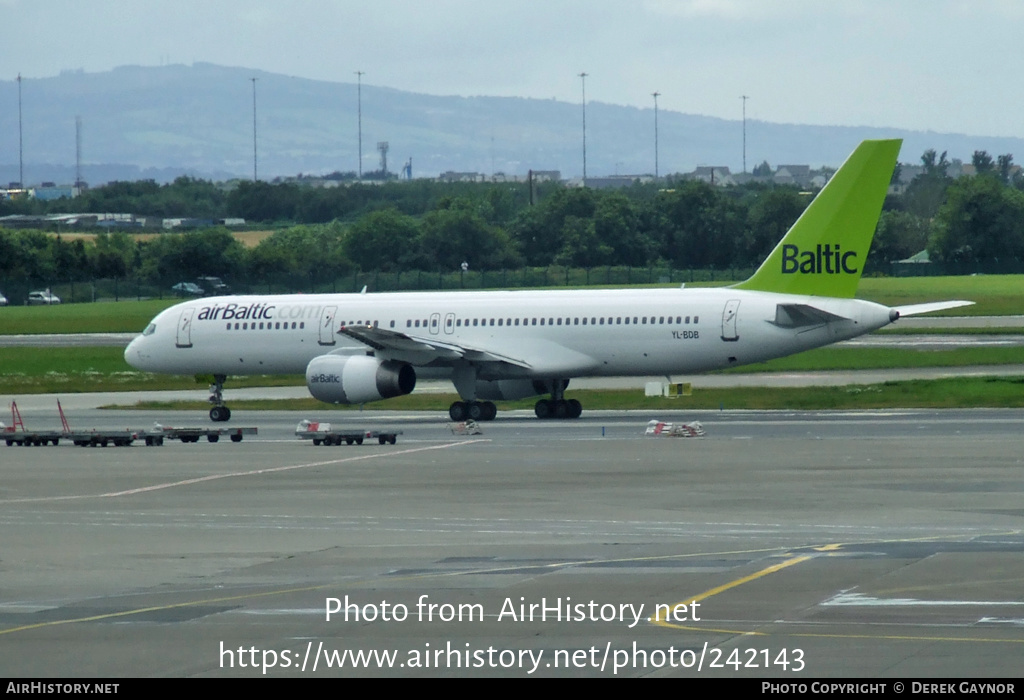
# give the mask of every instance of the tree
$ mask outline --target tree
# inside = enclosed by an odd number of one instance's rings
[[[508,235],[501,229],[488,223],[476,212],[468,201],[460,199],[442,203],[441,208],[428,213],[423,219],[421,226],[420,252],[425,268],[442,271],[457,271],[463,261],[468,262],[475,269],[501,269],[518,267],[522,261]]]
[[[1011,153],[998,156],[997,161],[997,168],[999,176],[1004,185],[1009,185],[1011,181],[1011,172],[1013,169],[1013,157]]]
[[[962,178],[949,188],[948,198],[936,216],[934,232],[928,248],[933,259],[938,261],[972,263],[984,263],[1024,258],[1024,193],[1012,188],[1004,187],[997,178],[989,177]]]
[[[808,205],[808,200],[792,187],[774,187],[759,194],[747,212],[747,227],[738,252],[739,264],[747,266],[757,265],[764,260]]]
[[[349,228],[343,244],[345,252],[349,259],[362,270],[400,271],[415,263],[418,256],[420,230],[418,222],[411,217],[401,214],[396,209],[391,208],[374,212],[362,217]]]
[[[977,175],[983,175],[995,172],[995,165],[991,156],[985,150],[975,150],[972,156],[972,164]]]
[[[903,196],[904,208],[911,213],[925,219],[930,219],[935,216],[946,197],[946,189],[952,181],[947,174],[949,164],[944,151],[939,158],[934,149],[928,149],[922,156],[923,172],[913,179]]]
[[[676,267],[696,269],[708,268],[725,269],[734,264],[737,244],[743,225],[744,213],[737,203],[721,194],[709,184],[698,181],[688,181],[671,191],[667,191],[659,197],[657,204],[662,209],[667,227],[662,256]]]
[[[929,241],[930,228],[928,222],[908,212],[893,210],[882,211],[868,256],[869,261],[877,263],[889,263],[905,259],[925,249]]]
[[[564,221],[561,236],[563,243],[563,248],[554,258],[555,263],[563,266],[588,268],[604,265],[608,265],[614,263],[614,249],[601,241],[595,229],[594,220],[573,216],[567,216]]]

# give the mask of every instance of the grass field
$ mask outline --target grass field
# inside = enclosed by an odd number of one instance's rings
[[[206,386],[205,380],[197,383],[194,377],[154,374],[136,371],[124,362],[122,349],[106,347],[37,348],[0,348],[0,393],[14,394],[193,389]],[[731,374],[794,371],[812,371],[1003,365],[1024,363],[1024,352],[1018,347],[985,347],[938,350],[827,347],[772,361],[724,371]],[[252,386],[303,386],[303,375],[268,376],[230,377],[228,388]]]
[[[181,300],[175,299],[160,300],[104,302],[77,304],[64,304],[53,306],[13,306],[0,308],[0,334],[5,335],[27,334],[141,332],[156,314]]]
[[[952,310],[938,315],[1024,315],[1024,275],[994,275],[965,277],[875,278],[864,278],[860,285],[858,297],[889,305],[900,305],[954,299],[974,300],[976,305]],[[108,302],[63,305],[51,307],[0,307],[0,334],[82,333],[95,332],[140,332],[157,312],[181,300],[160,300]]]
[[[254,231],[234,231],[232,236],[247,248],[254,248],[265,239],[273,234],[274,230],[258,230]],[[59,237],[68,242],[78,239],[89,242],[93,242],[98,234],[93,233],[71,232],[61,232]],[[153,233],[140,233],[128,234],[132,240],[148,241],[160,236],[168,235],[168,233]],[[58,235],[55,231],[52,236],[56,237]]]
[[[945,312],[940,315],[1024,315],[1024,275],[981,275],[976,276],[884,278],[863,278],[860,283],[857,297],[892,306],[956,299],[975,301],[975,305]]]

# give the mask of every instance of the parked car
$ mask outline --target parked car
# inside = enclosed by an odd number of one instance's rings
[[[205,290],[206,295],[213,296],[226,295],[231,294],[231,289],[219,277],[209,276],[203,276],[196,279],[197,286],[201,286]]]
[[[27,302],[28,305],[51,305],[60,304],[61,302],[60,298],[53,294],[48,290],[30,292]]]
[[[170,287],[172,290],[183,296],[203,296],[205,292],[200,286],[190,282],[181,282]]]
[[[0,306],[4,306],[8,305],[8,301],[6,297],[4,296],[2,292],[0,292]]]

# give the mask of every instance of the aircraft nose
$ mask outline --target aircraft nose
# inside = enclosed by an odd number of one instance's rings
[[[142,336],[138,336],[129,343],[124,352],[124,358],[126,363],[138,369],[144,369],[142,365],[145,357],[141,349],[143,340]]]

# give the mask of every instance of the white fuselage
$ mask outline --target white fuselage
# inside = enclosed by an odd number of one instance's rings
[[[413,365],[419,375],[446,375],[459,365],[473,364],[472,353],[487,353],[509,358],[510,362],[480,362],[477,369],[479,379],[564,379],[586,376],[684,375],[767,360],[862,335],[891,323],[890,309],[867,301],[786,295],[730,289],[675,289],[569,290],[240,296],[198,299],[173,306],[157,316],[146,331],[131,342],[124,355],[130,365],[146,371],[182,374],[300,374],[314,357],[326,354],[373,354]],[[419,349],[388,348],[375,350],[339,332],[340,327],[376,327],[414,340]],[[834,316],[833,320],[793,328],[776,322],[779,304],[808,305]],[[470,353],[456,360],[443,353],[423,353],[422,346],[466,349]]]

